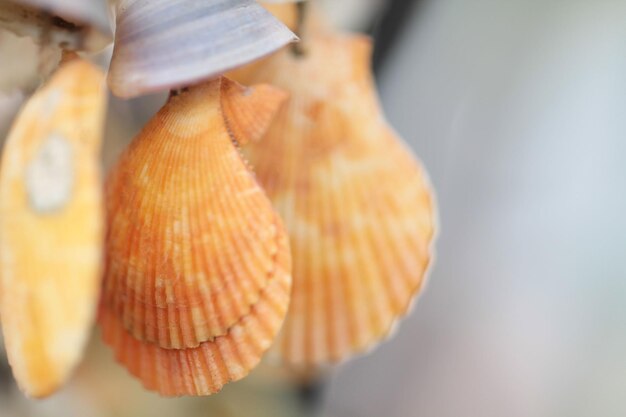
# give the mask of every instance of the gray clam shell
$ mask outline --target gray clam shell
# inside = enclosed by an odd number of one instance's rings
[[[123,0],[118,4],[117,25],[115,45],[108,78],[109,86],[115,95],[127,98],[162,90],[180,88],[215,76],[264,56],[297,39],[291,31],[253,0]]]

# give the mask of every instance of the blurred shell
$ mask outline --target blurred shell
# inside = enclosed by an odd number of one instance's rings
[[[207,79],[271,53],[295,39],[294,35],[268,12],[252,0],[122,0],[118,8],[116,39],[109,75],[109,84],[114,94],[126,98],[160,90],[179,88]]]
[[[4,151],[0,173],[0,310],[8,356],[16,379],[22,390],[30,396],[41,397],[50,394],[65,381],[79,360],[92,323],[99,289],[104,228],[99,157],[106,98],[104,74],[85,60],[75,59],[63,64],[50,81],[29,100],[19,115],[9,135]]]
[[[76,50],[99,51],[112,41],[112,35],[108,17],[107,2],[102,0],[5,0],[0,3],[0,20],[3,26],[22,36],[30,36],[44,44],[58,45],[65,49]]]
[[[108,206],[107,262],[104,287],[102,318],[105,341],[115,349],[118,359],[149,388],[166,395],[205,395],[219,390],[224,383],[244,376],[259,359],[278,330],[287,308],[290,279],[290,259],[286,233],[267,198],[247,168],[232,140],[227,124],[236,132],[254,131],[238,124],[267,125],[267,120],[259,121],[242,109],[254,110],[245,100],[257,101],[261,93],[277,108],[285,94],[265,86],[256,93],[221,78],[171,96],[168,102],[135,139],[112,172],[107,182]],[[184,370],[185,360],[201,360],[203,355],[216,355],[207,365]],[[197,384],[205,377],[209,385],[179,384],[170,378],[193,378]],[[242,105],[237,114],[222,111],[231,99]],[[213,367],[213,362],[227,374],[219,376]],[[269,112],[261,112],[258,117],[270,117]]]
[[[298,59],[288,48],[257,65],[254,72],[242,72],[247,78],[241,82],[267,82],[291,92],[290,104],[277,116],[266,136],[257,144],[251,144],[245,150],[261,184],[282,216],[289,233],[294,265],[292,301],[278,349],[287,362],[294,364],[315,365],[343,360],[372,346],[389,332],[397,318],[405,314],[413,298],[422,286],[431,255],[431,243],[434,232],[434,206],[426,173],[407,148],[389,127],[381,114],[369,68],[370,40],[362,37],[320,33],[306,38],[306,54]]]

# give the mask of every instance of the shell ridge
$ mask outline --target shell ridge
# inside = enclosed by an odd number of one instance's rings
[[[147,136],[155,136],[154,132],[169,134],[162,124],[157,121],[150,123],[142,132],[129,148],[127,153],[132,155],[136,154],[138,159],[144,163],[150,165],[148,172],[152,178],[156,178],[157,182],[161,177],[161,182],[166,181],[168,176],[166,171],[166,175],[154,175],[154,173],[160,165],[162,165],[166,168],[173,164],[167,163],[177,156],[175,152],[163,152],[163,149],[167,149],[174,148],[174,151],[180,151],[175,146],[175,138],[171,138],[167,140],[154,140],[150,142],[148,147],[142,146],[142,142],[145,141]],[[135,304],[154,305],[158,304],[157,300],[151,303],[138,298],[137,286],[126,284],[125,288],[131,288],[135,297],[131,298],[140,302]],[[165,163],[159,164],[151,162],[156,158],[149,154],[145,154],[155,146],[158,154],[165,154]],[[167,107],[159,112],[166,120],[170,118],[170,113]],[[145,290],[156,277],[152,276],[152,280],[146,280],[144,291],[150,300],[150,292]],[[125,173],[127,178],[132,175],[134,171],[128,167],[124,166]],[[142,208],[152,195],[148,193],[142,200]],[[162,235],[164,226],[162,220],[159,229],[158,235]],[[161,220],[168,215],[161,209],[160,216]],[[134,193],[137,194],[138,188],[134,187]],[[124,213],[127,216],[131,213]],[[155,162],[164,162],[156,160]],[[140,237],[143,234],[139,233]]]
[[[229,333],[230,329],[239,324],[245,317],[249,315],[251,310],[253,310],[258,303],[263,302],[264,297],[266,296],[266,292],[271,286],[275,284],[275,280],[279,279],[280,275],[278,265],[279,265],[278,254],[280,252],[280,248],[276,255],[275,254],[273,258],[273,264],[274,268],[268,273],[269,278],[267,282],[266,286],[260,289],[258,299],[254,302],[247,308],[245,313],[241,315],[240,319],[235,322],[231,326],[227,327],[223,333],[214,335],[203,341],[201,343],[208,341],[214,341],[218,337],[222,336]],[[279,243],[280,241],[280,233],[275,233],[276,242]],[[193,346],[189,348],[197,347],[198,346]]]
[[[323,326],[319,331],[324,333],[327,343],[328,351],[324,352],[323,356],[329,357],[333,357],[337,355],[337,340],[334,334],[339,333],[336,329],[340,324],[340,319],[336,311],[337,306],[335,305],[337,286],[343,281],[338,277],[336,268],[330,268],[323,274],[324,282],[322,290],[322,297],[324,297],[327,308],[322,311],[327,315],[322,319]],[[324,248],[322,239],[318,239],[319,246],[318,250],[321,257],[325,257],[326,261],[320,259],[319,264],[337,265],[337,260],[335,248]],[[320,199],[321,213],[320,220],[322,224],[328,224],[332,223],[331,212],[332,199],[326,193],[326,197]]]
[[[230,255],[227,256],[219,256],[217,260],[218,270],[215,271],[222,277],[228,276],[232,278],[223,283],[224,287],[222,293],[222,297],[218,297],[220,301],[225,301],[224,296],[228,296],[228,305],[241,307],[235,299],[233,285],[243,287],[241,278],[237,272],[229,261]],[[215,198],[218,202],[217,211],[222,212],[228,212],[231,210],[245,211],[244,204],[240,199],[229,199],[229,203],[235,205],[235,207],[226,207],[226,200],[220,197]],[[219,239],[221,235],[221,231],[218,227],[215,232],[211,234],[211,238],[213,245],[216,249],[221,247]],[[227,239],[223,244],[229,244],[226,248],[222,248],[222,253],[230,254],[234,252],[231,239]],[[223,141],[229,141],[221,146],[226,146],[227,151],[225,152],[226,158],[229,152],[235,152],[230,148],[231,144],[229,140],[224,137]],[[235,181],[237,171],[229,171],[228,182],[231,183]],[[228,326],[220,319],[221,334],[227,332]],[[230,309],[219,304],[221,312]],[[211,339],[213,339],[220,334],[213,334]],[[255,276],[250,270],[248,276]],[[245,311],[243,315],[247,314],[247,308]],[[216,295],[211,293],[212,297]]]
[[[265,189],[271,197],[276,190],[287,188],[281,184],[291,182],[289,179],[294,177],[293,173],[297,171],[296,158],[291,158],[292,163],[288,165],[286,175],[282,177],[276,175],[276,182],[273,186]],[[298,105],[297,97],[292,97],[289,105],[283,110],[287,116],[283,117],[279,116],[273,122],[271,130],[287,131],[287,121],[291,119],[288,117]],[[292,326],[290,326],[290,316],[288,315],[279,335],[277,345],[277,349],[285,351],[289,349],[289,342],[293,339],[289,336],[292,332]],[[292,200],[287,209],[280,210],[284,220],[288,224],[294,224],[295,208],[292,206],[296,204]],[[294,276],[298,273],[299,261],[294,258],[293,267],[293,272]],[[267,167],[263,165],[258,168],[261,170],[260,177],[265,178],[269,175],[266,174]],[[297,307],[298,299],[292,297],[290,301],[289,312],[293,307]],[[293,231],[289,229],[289,239],[292,245],[298,245],[298,242],[291,239]],[[293,280],[293,286],[299,285],[299,281]],[[288,155],[284,155],[284,161],[289,161]],[[293,138],[294,143],[298,140],[297,136]],[[265,138],[265,146],[270,145]],[[270,170],[276,168],[270,165]]]
[[[137,225],[131,218],[136,217],[131,213],[143,210],[150,200],[151,195],[140,195],[138,186],[128,182],[137,169],[132,169],[128,162],[133,155],[140,160],[139,166],[143,169],[147,164],[151,178],[158,167],[152,161],[151,156],[137,143],[128,148],[126,156],[120,161],[121,165],[118,170],[112,171],[116,173],[121,170],[122,175],[118,175],[117,181],[125,182],[127,186],[123,188],[128,195],[126,209],[122,208],[110,214],[114,217],[123,216],[130,224]],[[127,250],[121,254],[121,258],[126,260],[126,273],[116,275],[123,275],[112,281],[117,282],[122,277],[122,281],[111,291],[112,302],[118,307],[113,307],[127,318],[125,321],[131,332],[135,333],[139,330],[132,322],[128,322],[128,318],[132,318],[133,307],[139,304],[137,299],[138,295],[136,285],[131,284],[128,279],[132,276],[127,272],[131,265],[130,259],[132,244],[126,246]],[[154,141],[153,145],[160,149],[169,149],[167,141]],[[129,241],[132,242],[136,239],[141,239],[143,229],[131,234]],[[131,297],[127,297],[129,305],[124,304],[121,294],[125,293],[132,289]],[[152,124],[145,131],[148,136],[159,127]],[[173,158],[174,152],[166,152],[168,160]],[[145,283],[146,287],[154,277],[146,278]],[[110,240],[117,234],[117,230],[112,230]],[[144,136],[140,136],[136,142],[144,141]],[[115,277],[108,273],[107,281]],[[143,225],[141,219],[138,224]],[[169,166],[165,162],[163,166]]]
[[[136,305],[137,312],[141,309],[142,313],[140,315],[144,329],[147,333],[146,338],[166,338],[171,343],[168,333],[162,332],[157,328],[156,323],[158,319],[158,313],[149,307],[135,294],[133,301]],[[151,294],[151,288],[156,289],[159,272],[158,264],[168,261],[165,259],[157,259],[158,255],[163,253],[162,243],[162,239],[150,239],[149,235],[145,237],[150,240],[156,247],[151,251],[151,255],[146,278],[144,281],[143,290],[144,294]],[[149,164],[149,174],[151,179],[157,177],[159,166],[170,167],[174,164],[170,163],[174,158],[175,153],[170,151],[174,141],[170,140],[160,140],[152,145],[157,147],[153,154],[165,155],[161,164],[156,161],[151,159],[149,154],[145,163]],[[155,230],[155,235],[160,237],[165,235],[166,223],[165,219],[167,218],[165,210],[160,210],[152,214],[152,223]],[[155,290],[149,298],[155,306],[159,304]],[[149,200],[145,197],[140,209],[142,213],[146,205]],[[155,196],[156,201],[160,201],[164,196]],[[163,187],[165,184],[165,175],[161,182]]]
[[[250,357],[234,360],[232,352],[229,356],[228,351],[232,349],[233,340],[232,335],[250,332],[250,327],[257,325],[260,319],[253,314],[245,317],[238,326],[232,328],[227,335],[221,336],[214,341],[205,342],[196,348],[176,350],[169,350],[161,348],[156,345],[143,343],[132,337],[123,326],[115,315],[103,304],[101,310],[101,323],[105,342],[113,347],[116,352],[116,359],[126,366],[129,372],[142,380],[142,384],[148,389],[157,390],[163,395],[171,396],[186,395],[206,395],[216,392],[222,388],[223,384],[221,386],[217,384],[206,392],[199,392],[187,388],[166,389],[138,370],[138,360],[132,360],[120,352],[133,351],[144,357],[150,357],[160,355],[171,358],[177,355],[184,357],[194,351],[204,352],[205,358],[209,349],[214,346],[221,356],[221,363],[227,368],[228,380],[233,381],[240,379],[248,373],[250,368],[256,365],[260,360],[261,352],[252,353]],[[179,375],[185,381],[191,376],[183,377],[178,367],[171,368],[171,362],[165,373],[168,377],[155,370],[154,375],[159,375],[158,380],[170,381],[171,377]],[[280,280],[275,282],[277,291],[281,291],[288,297],[289,284],[284,289],[284,282],[290,283],[289,274],[283,273]],[[190,371],[205,373],[208,369],[200,367]],[[163,364],[159,365],[159,361],[155,361],[155,369],[164,369]],[[288,258],[287,248],[283,248],[283,257]],[[277,333],[279,329],[275,328],[273,334]]]
[[[154,278],[148,274],[139,274],[130,272],[133,267],[133,260],[130,254],[138,252],[142,254],[142,260],[146,255],[144,245],[142,244],[150,227],[146,218],[138,218],[132,214],[144,209],[153,195],[139,193],[140,186],[136,184],[132,184],[133,192],[134,196],[125,213],[131,226],[131,231],[129,249],[124,258],[127,260],[127,268],[125,273],[122,287],[118,291],[118,295],[123,293],[130,295],[120,304],[118,308],[123,317],[123,321],[127,329],[139,338],[143,328],[141,321],[138,323],[136,318],[141,307],[138,298],[141,288],[147,286],[149,282]],[[150,155],[142,152],[139,165],[133,169],[127,165],[127,178],[139,170],[148,172],[154,170],[155,168],[151,161]],[[154,144],[160,146],[165,145],[160,141]],[[146,320],[145,314],[142,314],[142,322]],[[118,303],[122,300],[118,299]]]
[[[172,180],[176,179],[172,191],[177,193],[173,201],[173,210],[169,214],[165,232],[171,234],[171,239],[164,239],[171,244],[166,246],[163,255],[171,259],[172,267],[171,275],[167,276],[163,281],[165,289],[165,302],[164,307],[167,317],[167,331],[170,336],[170,346],[178,348],[184,346],[183,326],[187,327],[186,314],[186,309],[178,308],[177,302],[186,293],[187,263],[185,247],[187,239],[181,233],[185,222],[184,215],[185,211],[184,202],[185,183],[183,179],[186,166],[181,170],[172,170],[171,174]],[[193,146],[176,146],[177,160],[189,162],[188,157],[193,153],[188,151]],[[175,141],[170,138],[172,145]],[[159,342],[152,342],[158,346]]]
[[[258,141],[269,128],[277,113],[288,96],[285,92],[267,84],[259,84],[247,87],[222,76],[220,108],[226,127],[233,141],[239,144],[244,145],[250,141]]]
[[[127,262],[127,268],[124,278],[122,287],[117,290],[119,310],[123,315],[128,330],[138,337],[142,337],[141,331],[142,327],[138,327],[135,323],[132,322],[133,312],[140,308],[141,305],[146,305],[140,297],[136,283],[129,282],[132,276],[129,272],[131,265],[131,255],[135,239],[142,239],[143,226],[142,229],[137,230],[132,234],[128,251],[123,255]],[[128,208],[124,213],[127,218],[132,219],[131,224],[145,225],[143,219],[137,219],[133,212],[142,212],[145,207],[151,202],[152,194],[143,194],[139,193],[140,187],[130,183],[134,195],[133,199],[129,201]],[[148,165],[152,179],[157,170],[157,165],[154,157],[144,147],[137,147],[135,152],[136,156],[141,161],[140,166],[144,166]],[[169,166],[168,162],[174,159],[176,155],[176,149],[172,146],[170,141],[159,140],[151,144],[159,149],[163,149],[168,158],[162,165]],[[126,166],[126,179],[132,176],[138,169],[133,169],[129,166]],[[156,280],[156,275],[144,280],[144,288]],[[127,293],[132,290],[130,297],[127,297],[128,303],[118,298],[124,293]],[[152,129],[147,131],[149,135],[159,137],[158,135],[154,135],[154,131],[160,131],[157,125]],[[149,298],[153,298],[155,294],[147,290],[146,294]],[[160,211],[161,216],[165,216],[165,211]],[[139,140],[144,141],[146,136],[142,136]],[[158,301],[154,299],[153,303],[158,305]],[[157,196],[157,202],[163,197]],[[159,272],[155,269],[155,274]]]
[[[106,187],[109,200],[115,200],[114,196],[118,194],[128,194],[127,188],[121,186],[126,178],[126,169],[115,169],[109,175]],[[121,208],[118,204],[114,206],[112,202],[107,209],[108,226],[107,235],[107,243],[112,237],[112,230],[113,226],[117,225],[122,219],[120,212]],[[105,290],[103,298],[109,302],[114,302],[111,298],[111,294],[115,294],[119,285],[119,271],[112,275],[114,279],[107,279],[104,283]],[[105,276],[111,275],[110,271],[114,264],[113,262],[107,262],[105,269]],[[122,168],[128,152],[124,152],[118,163],[118,167]],[[116,257],[107,249],[107,258],[112,259]],[[136,195],[134,192],[130,197],[131,201],[134,201]]]
[[[189,213],[190,218],[194,218],[191,234],[197,239],[199,235],[203,240],[203,249],[211,242],[204,243],[204,239],[202,236],[202,230],[207,230],[208,235],[213,235],[212,229],[212,225],[206,221],[206,214],[199,211],[201,197],[199,192],[194,192],[191,206],[195,207],[196,213]],[[212,303],[201,303],[196,307],[200,310],[201,323],[197,323],[196,320],[192,320],[196,341],[201,341],[204,337],[198,331],[197,326],[203,326],[206,333],[210,333],[210,329],[216,325],[216,319],[219,327],[219,318],[215,309]],[[194,271],[215,271],[216,267],[215,263],[210,258],[206,256],[206,250],[202,250],[198,252],[199,259],[193,260],[194,266]],[[202,175],[196,172],[192,176],[193,180],[191,189],[196,190],[206,190],[207,186]],[[206,283],[200,283],[201,279],[198,275],[194,281],[194,290],[200,294],[207,294],[208,298],[212,296],[212,292],[210,288],[206,287]],[[201,165],[210,163],[209,159],[205,152],[199,149],[199,153],[202,157]],[[214,251],[215,247],[211,245],[211,250]],[[188,342],[187,346],[191,345]]]
[[[367,227],[365,238],[372,251],[379,254],[380,264],[378,268],[378,275],[384,290],[389,311],[397,312],[398,295],[394,291],[392,287],[394,278],[394,269],[393,265],[399,265],[403,270],[399,275],[400,284],[404,286],[403,291],[408,291],[406,279],[411,274],[410,270],[406,270],[396,255],[402,251],[398,244],[398,236],[390,236],[390,234],[396,234],[393,230],[391,224],[385,216],[379,216],[381,224],[390,232],[373,235]],[[363,176],[363,180],[359,183],[355,181],[355,186],[359,187],[360,193],[366,192],[365,188],[375,186],[371,178]],[[384,328],[390,327],[395,320],[392,319],[380,330],[384,332]],[[383,252],[381,248],[387,248]],[[377,214],[373,213],[370,215],[374,216]],[[387,196],[386,200],[391,196]]]
[[[162,286],[159,282],[162,268],[168,264],[169,259],[165,254],[167,249],[164,245],[170,213],[162,207],[166,194],[162,193],[155,197],[161,208],[156,213],[155,246],[152,258],[151,274],[144,284],[144,292],[150,296],[146,298],[140,298],[136,295],[134,301],[143,308],[145,329],[149,331],[148,338],[164,340],[169,344],[173,343],[170,332],[163,328],[158,326],[159,321],[167,314],[167,308],[156,308],[162,304],[163,295],[160,294]],[[166,125],[159,128],[157,136],[154,131],[150,136],[159,138],[156,151],[151,153],[146,158],[152,167],[151,178],[156,178],[164,189],[173,174],[172,169],[178,153],[175,149],[177,140],[169,135],[163,137],[160,133],[167,132]],[[160,178],[158,166],[168,167],[166,171],[161,173]],[[154,322],[153,335],[150,330]],[[150,201],[146,198],[146,204]]]
[[[352,349],[360,350],[360,346],[366,346],[372,339],[373,335],[378,333],[383,324],[383,319],[391,314],[381,303],[381,297],[379,297],[379,288],[378,284],[386,278],[380,276],[386,271],[382,271],[379,264],[372,260],[379,258],[368,241],[369,235],[362,229],[367,229],[368,225],[366,224],[361,226],[360,230],[354,232],[356,256],[360,258],[359,266],[361,278],[367,277],[366,282],[361,287],[363,291],[361,296],[361,300],[368,300],[368,303],[362,302],[364,309],[363,313],[367,318],[360,340],[353,342]],[[357,203],[360,188],[359,181],[351,180],[350,172],[344,172],[342,176],[351,184],[346,188],[349,190],[352,209],[358,212],[363,212],[367,213],[367,208],[361,211]],[[366,179],[366,175],[361,175],[358,180]],[[390,249],[386,246],[385,251]],[[384,219],[381,224],[385,223]]]
[[[267,283],[261,290],[267,286],[271,284],[272,280],[276,278],[276,253],[272,258],[271,263],[272,261],[272,268],[267,274],[268,278],[265,280]],[[274,243],[277,244],[278,240],[280,236],[279,232],[280,228],[275,225],[274,229],[273,238]],[[244,311],[245,311],[244,315],[248,313],[251,307],[258,301],[259,295],[255,302],[251,303]],[[167,154],[171,155],[175,154],[175,152],[170,150]],[[214,238],[218,235],[216,233],[211,233]],[[213,339],[221,334],[218,334],[211,337]],[[228,329],[228,327],[225,327],[225,333]],[[142,337],[138,337],[139,340],[142,340]]]
[[[411,152],[407,150],[402,139],[386,128],[386,133],[393,142],[394,147],[393,154],[389,153],[390,158],[394,153],[400,158],[404,158],[407,170],[411,170],[413,174],[411,180],[412,187],[406,187],[413,191],[410,195],[411,199],[426,198],[430,204],[421,210],[426,212],[431,227],[426,237],[418,230],[406,230],[402,237],[397,230],[389,226],[388,229],[394,234],[393,239],[389,239],[389,245],[395,249],[391,252],[397,256],[396,262],[403,268],[406,289],[411,294],[416,293],[421,286],[426,268],[431,256],[430,244],[432,240],[432,214],[434,209],[429,194],[429,188],[424,179],[424,172],[420,163]],[[386,194],[386,204],[397,211],[403,207],[396,194]],[[401,312],[406,311],[412,297],[408,299],[401,301],[401,305],[393,310]],[[418,255],[422,260],[415,260],[421,265],[407,265],[405,260],[413,258]],[[420,245],[417,240],[425,240],[427,245]],[[391,170],[393,166],[389,165],[387,169]],[[388,219],[384,219],[386,223],[390,224]],[[419,273],[415,272],[416,268],[420,269]],[[418,235],[424,239],[418,239]],[[398,318],[400,318],[405,314],[401,314]]]
[[[201,218],[208,227],[208,234],[211,244],[212,252],[220,253],[220,243],[219,238],[221,235],[221,231],[218,225],[213,221],[207,221],[206,217],[202,216]],[[214,267],[208,270],[222,279],[227,276],[236,277],[232,270],[225,263],[221,252],[215,262],[209,262]],[[222,312],[227,309],[222,305],[216,303],[213,307],[215,314],[215,324],[221,329],[226,328]],[[213,201],[217,201],[217,206],[214,211],[221,213],[227,211],[221,198],[214,196]],[[224,289],[222,295],[226,294],[229,299],[229,305],[235,305],[233,297],[227,283],[223,282]],[[219,152],[220,144],[215,142],[216,138],[210,144],[212,153]],[[211,329],[205,340],[213,340],[215,336]],[[206,252],[202,251],[201,255],[207,264],[209,264]],[[215,297],[215,289],[211,288],[209,295],[212,299]],[[220,142],[228,139],[220,138]],[[209,279],[216,279],[213,277],[206,277]],[[221,302],[223,297],[219,297]]]
[[[266,297],[269,290],[271,286],[277,285],[276,282],[280,280],[285,273],[282,274],[278,273],[273,274],[273,278],[266,287],[262,291],[262,299],[256,303],[252,305],[252,310],[260,303],[267,303]],[[241,317],[235,324],[231,326],[225,334],[228,334],[228,331],[234,327],[241,324],[241,322],[250,314],[246,314]],[[284,242],[281,246],[282,246],[282,253],[286,250]],[[220,335],[208,340],[208,341],[212,341],[216,338],[223,336],[224,335]],[[139,339],[135,339],[139,342],[143,341]],[[276,261],[278,264],[278,255]],[[151,342],[144,342],[148,344]],[[187,349],[193,349],[193,347]],[[160,347],[164,350],[165,348]],[[280,271],[280,268],[277,269]]]

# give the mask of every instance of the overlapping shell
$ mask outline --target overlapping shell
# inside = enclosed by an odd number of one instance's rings
[[[177,88],[211,77],[271,53],[294,39],[293,33],[253,0],[121,0],[118,9],[115,47],[109,74],[109,84],[114,94],[123,97],[131,97],[159,90]]]
[[[105,47],[112,39],[111,29],[108,18],[107,4],[106,0],[3,0],[0,4],[0,21],[3,26],[23,36],[28,35],[44,44],[58,45],[65,49],[78,50],[97,51]]]
[[[50,394],[64,382],[80,359],[94,316],[100,281],[104,228],[99,157],[106,98],[104,74],[86,61],[77,58],[64,63],[48,83],[29,100],[16,120],[5,145],[0,172],[0,308],[3,330],[8,356],[15,377],[23,391],[30,396],[41,397]]]
[[[165,395],[207,395],[218,391],[226,382],[242,378],[256,365],[278,331],[287,310],[290,288],[290,258],[287,235],[271,204],[247,168],[232,140],[242,141],[247,138],[230,135],[261,136],[255,129],[266,129],[271,117],[285,97],[284,93],[269,87],[246,89],[226,79],[222,78],[171,96],[168,102],[135,139],[112,172],[107,182],[108,206],[107,260],[101,307],[101,321],[105,341],[113,347],[119,360],[149,388]],[[254,103],[265,103],[258,112]]]
[[[262,141],[244,148],[257,177],[282,217],[289,232],[294,265],[292,302],[277,348],[287,362],[300,365],[315,365],[343,360],[372,346],[389,332],[396,319],[404,314],[424,282],[424,276],[430,259],[435,219],[433,200],[426,173],[411,153],[387,124],[380,111],[370,72],[370,40],[363,37],[317,32],[305,38],[305,55],[297,57],[288,48],[256,65],[254,71],[243,70],[238,74],[244,83],[267,82],[291,92],[290,102],[279,114]]]

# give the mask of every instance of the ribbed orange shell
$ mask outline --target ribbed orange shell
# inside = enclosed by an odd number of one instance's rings
[[[253,72],[243,70],[237,74],[245,83],[266,82],[291,92],[291,101],[278,115],[267,134],[258,144],[244,148],[257,177],[281,215],[289,232],[294,265],[292,301],[278,348],[287,363],[302,365],[316,365],[343,360],[372,346],[389,332],[397,318],[405,314],[415,295],[422,286],[430,258],[435,220],[434,206],[426,173],[408,149],[388,126],[380,110],[370,72],[370,40],[362,37],[319,32],[304,38],[305,55],[297,58],[288,48],[258,64]]]
[[[265,337],[276,332],[287,305],[287,296],[270,305],[273,309],[263,308],[264,296],[279,281],[283,287],[290,283],[290,258],[286,234],[269,201],[249,171],[235,146],[228,130],[260,137],[250,126],[267,127],[270,118],[285,97],[284,93],[266,86],[251,91],[223,78],[190,89],[170,98],[167,103],[134,140],[112,172],[107,182],[108,208],[107,259],[102,303],[103,307],[102,324],[105,330],[105,340],[114,347],[120,360],[149,387],[165,395],[191,395],[210,394],[221,387],[219,382],[192,389],[190,385],[171,387],[136,369],[130,353],[121,351],[144,346],[137,355],[143,358],[164,350],[196,352],[200,349],[213,349],[218,340],[228,340],[233,331],[243,332],[245,337],[254,339],[252,334],[245,334],[249,322],[265,324]],[[247,358],[239,373],[235,372],[228,379],[237,379],[249,370],[252,361]],[[255,113],[252,103],[260,101],[275,110]],[[236,111],[231,109],[230,100],[242,103]],[[254,350],[257,362],[262,350]],[[129,337],[120,337],[122,327]],[[270,317],[257,316],[266,311]],[[201,376],[189,374],[195,380]]]
[[[15,377],[21,389],[29,396],[42,397],[51,394],[65,382],[80,359],[94,318],[100,280],[104,231],[104,211],[102,205],[100,153],[106,98],[104,74],[88,62],[78,59],[71,59],[61,66],[49,81],[28,101],[16,120],[5,145],[0,173],[0,309],[7,353]]]

